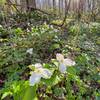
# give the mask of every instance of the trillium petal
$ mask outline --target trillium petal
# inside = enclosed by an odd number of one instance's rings
[[[51,77],[52,76],[52,72],[49,70],[44,68],[43,70],[42,77],[46,79]]]
[[[60,63],[59,70],[61,73],[65,73],[67,68],[63,63]]]
[[[41,76],[42,75],[35,72],[34,71],[30,77],[29,82],[30,82],[30,86],[34,86],[35,84],[40,82]]]
[[[36,63],[35,66],[35,68],[42,68],[42,65],[40,63]]]
[[[63,62],[64,58],[64,56],[62,54],[58,53],[56,54],[56,58],[59,62]]]
[[[75,65],[75,61],[72,60],[68,58],[66,59],[64,59],[63,63],[65,64],[63,65],[70,66],[74,66]]]

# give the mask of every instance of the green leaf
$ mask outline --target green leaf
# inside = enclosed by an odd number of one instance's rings
[[[51,86],[55,85],[59,82],[61,81],[59,77],[57,77],[59,76],[54,73],[50,79],[43,79],[43,81],[46,85]]]
[[[56,43],[54,44],[50,47],[50,50],[52,50],[60,48],[60,45]]]
[[[66,70],[71,74],[76,75],[76,69],[74,67],[70,67]]]
[[[100,100],[100,96],[96,96],[96,100]]]
[[[63,97],[62,96],[64,93],[64,89],[62,88],[57,88],[59,87],[55,88],[54,89],[54,94],[57,96]]]
[[[23,98],[23,100],[39,100],[37,99],[36,90],[36,86],[32,86],[28,87]]]
[[[12,92],[8,91],[9,92],[6,92],[2,95],[1,100],[10,95],[12,95]]]

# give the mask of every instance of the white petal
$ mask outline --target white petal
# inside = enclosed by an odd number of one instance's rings
[[[33,48],[31,48],[26,51],[26,52],[30,54],[31,56],[33,53]]]
[[[74,66],[75,65],[75,61],[72,60],[68,58],[66,59],[64,59],[63,63],[65,64],[63,65],[70,66]]]
[[[56,58],[59,62],[63,62],[64,58],[64,56],[62,54],[58,53],[56,54]]]
[[[30,86],[34,86],[35,84],[40,82],[41,76],[42,75],[34,72],[33,72],[31,76],[30,75],[29,83],[30,81]]]
[[[52,76],[52,72],[49,70],[45,68],[43,68],[43,70],[42,77],[46,79],[50,78]]]
[[[61,73],[65,73],[67,68],[63,63],[60,63],[59,70]]]
[[[35,68],[42,68],[42,65],[40,63],[36,63],[35,66]]]

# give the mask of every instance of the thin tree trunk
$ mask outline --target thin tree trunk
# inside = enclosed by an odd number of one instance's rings
[[[55,12],[56,6],[56,2],[57,1],[53,0],[53,8]]]
[[[64,18],[61,26],[63,26],[66,21],[67,15],[70,7],[71,1],[72,0],[66,1],[68,0],[65,0],[65,17]]]

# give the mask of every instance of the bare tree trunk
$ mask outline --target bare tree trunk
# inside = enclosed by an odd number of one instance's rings
[[[68,0],[65,0],[65,16],[61,26],[63,26],[66,21],[67,15],[70,8],[71,0],[67,1]]]
[[[59,0],[59,8],[58,6],[59,10],[59,14],[60,14],[61,6],[61,0]]]
[[[26,0],[21,0],[21,6],[22,12],[26,12],[27,8],[27,5]]]
[[[57,1],[53,0],[53,8],[55,12],[56,6],[56,2]]]

